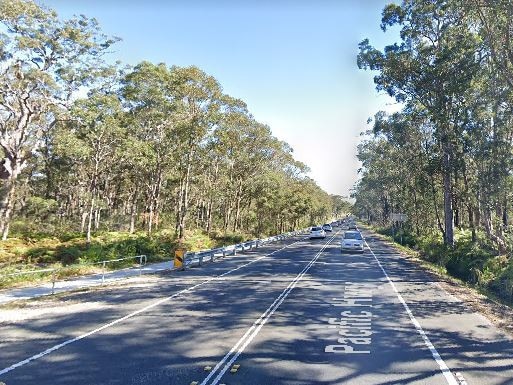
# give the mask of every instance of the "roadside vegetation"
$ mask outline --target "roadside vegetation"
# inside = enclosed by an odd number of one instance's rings
[[[109,232],[105,231],[92,234],[91,242],[86,242],[82,233],[66,233],[58,236],[28,237],[26,231],[18,237],[12,237],[2,243],[0,250],[1,271],[3,275],[16,272],[41,270],[51,268],[58,269],[56,279],[62,279],[79,275],[101,272],[103,268],[101,261],[118,259],[133,256],[145,255],[148,263],[164,261],[169,261],[171,269],[174,251],[178,245],[178,241],[173,231],[165,230],[159,230],[150,235],[143,231],[130,234],[129,232]],[[196,251],[239,243],[251,239],[251,234],[235,233],[213,233],[209,235],[199,229],[186,231],[186,235],[181,245],[188,251]],[[29,282],[47,281],[52,279],[52,272],[41,272],[43,273],[4,277],[0,282],[0,287],[10,287]],[[111,270],[139,265],[139,259],[134,258],[106,264],[106,270]],[[19,223],[23,229],[27,226],[23,223]]]
[[[114,55],[117,38],[106,36],[95,19],[82,15],[63,20],[54,11],[29,0],[5,0],[0,3],[0,145],[4,155],[0,165],[0,237],[0,273],[25,268],[91,263],[100,260],[145,253],[155,260],[171,256],[178,242],[193,250],[283,232],[322,222],[348,206],[340,196],[330,196],[307,176],[307,166],[295,160],[291,146],[272,135],[271,128],[257,121],[243,101],[226,94],[217,80],[197,67],[184,67],[144,61],[132,67],[107,62],[104,57]]]
[[[372,121],[372,129],[368,131],[358,150],[358,157],[362,163],[361,178],[354,191],[355,213],[370,223],[383,228],[389,234],[395,229],[403,228],[403,239],[406,244],[419,250],[421,257],[442,266],[451,274],[465,281],[487,289],[510,302],[513,297],[513,229],[510,219],[513,212],[513,178],[512,174],[513,106],[513,18],[510,1],[446,1],[406,0],[400,5],[389,5],[383,10],[381,28],[400,32],[400,39],[381,50],[373,47],[368,40],[361,41],[358,62],[360,68],[374,71],[377,90],[393,96],[403,108],[395,113],[378,112]],[[394,213],[408,214],[406,224],[394,223]]]
[[[493,244],[486,237],[485,233],[479,233],[477,242],[472,240],[472,235],[469,230],[459,229],[455,230],[455,247],[447,247],[443,242],[442,236],[432,233],[430,235],[418,236],[409,229],[405,228],[399,228],[394,229],[390,226],[372,226],[373,230],[393,241],[403,250],[414,255],[427,263],[429,267],[443,274],[449,275],[477,289],[492,298],[509,305],[513,305],[513,270],[510,258],[507,254],[499,254]]]

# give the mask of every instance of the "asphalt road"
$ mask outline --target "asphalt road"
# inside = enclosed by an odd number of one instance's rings
[[[190,384],[196,381],[198,385],[352,384],[492,385],[513,384],[513,341],[491,325],[487,319],[471,311],[460,301],[447,293],[427,274],[370,234],[365,234],[369,246],[363,254],[341,253],[339,249],[340,232],[323,240],[293,239],[183,272],[163,273],[135,284],[62,296],[55,300],[55,309],[47,309],[38,317],[0,322],[0,380],[9,385],[81,385]]]

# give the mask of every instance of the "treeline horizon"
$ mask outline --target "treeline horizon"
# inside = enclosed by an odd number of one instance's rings
[[[0,96],[0,144],[4,153],[0,175],[2,182],[0,217],[0,231],[4,240],[8,237],[10,224],[20,222],[17,231],[82,231],[89,243],[94,230],[108,230],[133,232],[143,230],[150,234],[157,229],[173,228],[178,239],[182,239],[187,228],[251,233],[255,235],[286,231],[322,222],[347,210],[348,204],[342,197],[326,193],[307,175],[308,167],[293,158],[292,147],[272,135],[270,127],[257,121],[250,113],[245,103],[224,93],[218,81],[195,66],[184,67],[144,61],[132,67],[106,63],[104,57],[119,39],[105,36],[96,20],[82,15],[63,20],[53,11],[28,0],[5,0],[0,3],[0,20],[5,31],[0,36],[0,69],[2,73]]]

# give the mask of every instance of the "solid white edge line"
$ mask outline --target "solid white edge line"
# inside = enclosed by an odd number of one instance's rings
[[[303,269],[289,284],[265,311],[252,325],[231,349],[218,363],[205,379],[201,383],[200,385],[206,385],[210,378],[216,374],[220,367],[224,365],[223,369],[220,371],[211,383],[211,385],[216,385],[221,379],[226,372],[248,345],[260,331],[267,321],[274,313],[289,294],[306,273],[310,269],[320,256],[324,250],[333,240],[337,236],[339,232],[337,232],[322,247]],[[228,360],[229,358],[242,343],[242,345],[234,355]]]
[[[249,262],[217,276],[212,277],[200,283],[178,292],[170,296],[161,299],[155,302],[129,314],[81,335],[53,346],[41,352],[1,370],[0,371],[0,375],[5,374],[32,361],[36,360],[72,343],[83,339],[124,321],[142,313],[181,295],[213,281],[215,281],[242,268],[274,254],[302,241],[303,239],[299,240]]]
[[[367,247],[371,253],[391,286],[396,294],[400,302],[403,306],[411,321],[415,328],[422,338],[425,344],[431,352],[433,358],[437,363],[448,384],[451,385],[460,385],[460,382],[455,377],[442,358],[419,323],[414,316],[408,305],[387,273],[372,249],[364,238]]]

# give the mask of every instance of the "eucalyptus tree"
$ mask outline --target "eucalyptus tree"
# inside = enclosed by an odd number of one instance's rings
[[[221,86],[215,78],[207,74],[196,67],[184,67],[172,66],[171,71],[171,82],[172,92],[176,102],[176,122],[177,134],[175,138],[178,144],[177,170],[179,182],[177,197],[176,233],[181,240],[184,236],[187,215],[189,207],[189,194],[191,177],[197,172],[195,167],[200,146],[205,144],[214,127],[218,124],[221,105],[223,97]]]
[[[44,132],[53,128],[56,122],[64,116],[66,111],[61,107],[68,106],[79,89],[93,80],[102,69],[101,55],[117,40],[109,38],[102,34],[96,20],[81,16],[62,21],[55,12],[41,7],[31,0],[3,0],[0,4],[0,19],[4,32],[0,36],[0,139],[0,143],[4,156],[1,173],[4,183],[0,213],[0,231],[4,240],[7,236],[16,192],[16,180],[34,152],[43,145],[42,139]]]
[[[505,230],[509,227],[508,210],[511,211],[511,175],[512,165],[511,150],[513,143],[512,109],[513,105],[513,10],[510,1],[500,0],[496,1],[472,0],[467,6],[468,22],[477,27],[484,42],[484,48],[480,54],[485,60],[481,78],[471,91],[477,102],[473,117],[476,129],[471,132],[471,137],[475,140],[476,148],[473,154],[477,171],[475,196],[477,220],[481,221],[489,238],[496,242],[500,250],[506,250]]]
[[[351,203],[347,200],[347,197],[344,197],[340,195],[331,195],[332,204],[333,208],[333,216],[336,218],[340,218],[350,213],[352,207]]]
[[[136,208],[138,197],[143,193],[146,197],[146,218],[147,232],[151,233],[161,205],[163,187],[169,175],[175,169],[174,164],[180,160],[179,147],[179,123],[176,113],[178,100],[172,85],[172,71],[163,62],[156,65],[149,62],[141,62],[127,75],[123,81],[122,93],[129,112],[127,119],[131,141],[131,150],[127,163],[132,165],[132,172],[138,176],[130,188],[131,214],[131,231],[133,231]]]
[[[357,200],[355,206],[370,220],[378,220],[384,225],[390,222],[392,212],[402,212],[408,214],[411,223],[417,233],[423,230],[430,230],[435,220],[442,235],[444,231],[438,213],[439,202],[438,195],[439,185],[436,181],[440,175],[439,147],[434,142],[432,125],[422,112],[411,106],[401,112],[390,115],[379,113],[375,115],[373,130],[368,132],[367,139],[358,146],[358,158],[362,163],[362,167],[359,171],[363,180],[356,187],[355,196]]]
[[[282,151],[287,151],[277,139],[273,137],[268,126],[259,123],[251,119],[246,121],[236,129],[226,133],[227,135],[231,134],[231,142],[230,146],[231,160],[230,178],[232,184],[233,208],[228,201],[229,213],[234,209],[233,226],[233,231],[237,231],[240,225],[241,213],[241,204],[244,199],[250,203],[252,188],[255,179],[260,175],[266,175],[269,171],[273,171],[273,164],[276,160],[275,158],[282,156]],[[230,220],[229,216],[226,225],[227,227]]]
[[[378,90],[382,90],[395,97],[398,101],[414,103],[425,109],[434,126],[434,137],[440,148],[441,169],[443,180],[444,204],[444,242],[452,246],[454,242],[453,199],[453,182],[455,157],[461,130],[460,124],[465,107],[464,91],[470,86],[475,73],[479,70],[479,61],[475,59],[479,46],[479,40],[474,30],[465,21],[464,12],[458,1],[436,0],[406,0],[400,5],[391,4],[384,9],[381,26],[383,30],[396,25],[400,27],[401,44],[388,45],[382,53],[370,45],[368,39],[359,44],[358,67],[380,72],[374,79]]]
[[[82,172],[86,180],[80,182],[86,186],[87,196],[87,211],[84,211],[84,221],[87,217],[86,236],[87,242],[90,244],[93,215],[99,220],[98,201],[106,196],[105,185],[112,176],[112,165],[116,163],[120,153],[121,143],[125,137],[125,128],[121,125],[123,110],[118,96],[114,93],[107,93],[100,91],[94,91],[85,99],[79,99],[75,102],[71,113],[73,120],[66,123],[59,130],[58,152],[71,160],[76,171]]]
[[[506,82],[502,81],[491,61],[484,66],[482,77],[475,85],[470,96],[476,101],[471,116],[471,124],[466,132],[464,154],[465,161],[464,187],[472,212],[468,215],[472,220],[471,227],[476,227],[481,225],[489,238],[495,242],[502,251],[506,248],[504,231],[508,226],[508,210],[511,211],[510,199],[513,193],[511,189],[511,173],[513,165],[511,154],[513,142],[513,122],[511,92]]]
[[[247,167],[242,154],[249,153],[243,141],[243,137],[252,123],[252,118],[248,111],[245,103],[240,100],[224,95],[221,100],[219,118],[208,140],[207,149],[213,155],[212,163],[206,168],[210,170],[209,175],[210,189],[209,196],[207,228],[210,228],[214,189],[221,189],[222,193],[219,200],[218,208],[224,210],[223,221],[223,229],[227,230],[231,221],[234,204],[239,206],[243,187],[243,180],[237,181],[237,171]],[[254,166],[258,168],[259,164]]]
[[[513,88],[513,8],[510,0],[471,0],[460,3],[465,8],[469,17],[468,22],[473,24],[477,22],[480,33],[483,37],[488,51],[497,71],[502,77],[504,82],[508,84],[509,88]]]

